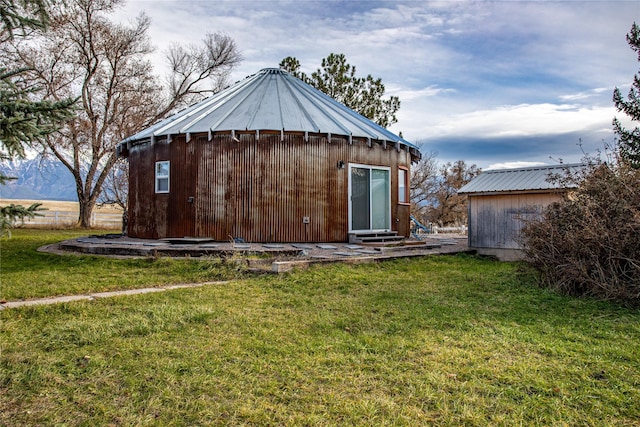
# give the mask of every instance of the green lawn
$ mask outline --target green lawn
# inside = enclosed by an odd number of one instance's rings
[[[13,300],[51,296],[80,294],[90,292],[98,292],[172,284],[222,280],[239,277],[244,273],[235,263],[224,263],[214,259],[204,260],[157,258],[119,259],[97,256],[59,255],[37,252],[37,248],[44,245],[91,234],[103,234],[114,230],[62,230],[14,229],[10,239],[4,238],[0,239],[0,268],[2,272],[0,287],[0,299]]]
[[[116,426],[155,425],[272,425],[401,426],[434,425],[629,426],[640,425],[640,312],[605,303],[559,296],[533,286],[531,277],[520,273],[518,265],[465,256],[449,256],[388,261],[376,264],[324,266],[277,276],[238,277],[227,284],[50,306],[2,310],[0,334],[0,425],[112,425]],[[206,274],[190,272],[194,267],[171,262],[167,268],[179,282],[228,275],[209,263]],[[84,257],[84,274],[107,271],[103,259]],[[53,258],[37,260],[43,275]],[[13,256],[13,250],[3,248],[3,258]],[[193,276],[179,281],[182,269]],[[126,269],[113,260],[112,270]]]

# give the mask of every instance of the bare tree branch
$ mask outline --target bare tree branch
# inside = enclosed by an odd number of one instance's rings
[[[117,160],[115,149],[117,143],[177,108],[214,90],[226,79],[230,69],[242,59],[231,37],[219,34],[207,35],[203,47],[174,48],[174,65],[169,89],[165,89],[157,80],[147,55],[153,51],[147,35],[151,20],[142,13],[133,24],[125,25],[115,24],[109,20],[109,14],[122,2],[118,0],[68,0],[51,18],[48,32],[35,33],[27,42],[15,41],[2,48],[12,60],[29,70],[25,83],[40,86],[48,99],[80,98],[80,106],[71,120],[57,132],[49,135],[43,142],[43,149],[58,158],[73,175],[80,207],[79,225],[90,228],[91,214]],[[212,80],[213,85],[206,85],[204,80]]]

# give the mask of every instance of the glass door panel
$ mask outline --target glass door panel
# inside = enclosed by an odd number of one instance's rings
[[[390,227],[390,202],[389,198],[390,192],[390,174],[388,170],[372,169],[371,172],[371,209],[372,229],[377,230],[388,230]]]
[[[351,167],[351,230],[370,230],[370,170],[367,168]]]
[[[386,168],[372,167],[364,165],[352,165],[350,169],[350,231],[373,231],[390,230],[391,226],[390,215],[390,170]]]

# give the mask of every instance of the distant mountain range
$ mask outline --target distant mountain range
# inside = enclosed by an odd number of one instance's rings
[[[77,197],[74,180],[72,175],[61,162],[56,159],[46,159],[37,158],[28,160],[16,160],[0,164],[0,172],[4,175],[19,178],[0,186],[0,198],[15,199],[77,201]]]

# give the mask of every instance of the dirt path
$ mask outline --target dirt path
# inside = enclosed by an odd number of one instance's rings
[[[0,304],[0,310],[11,308],[15,308],[29,306],[46,305],[78,301],[90,301],[102,298],[143,294],[161,292],[169,290],[201,287],[209,285],[217,285],[229,283],[228,281],[217,281],[213,282],[208,282],[184,284],[171,285],[159,287],[124,290],[105,292],[101,292],[85,294],[53,297],[5,302]]]

